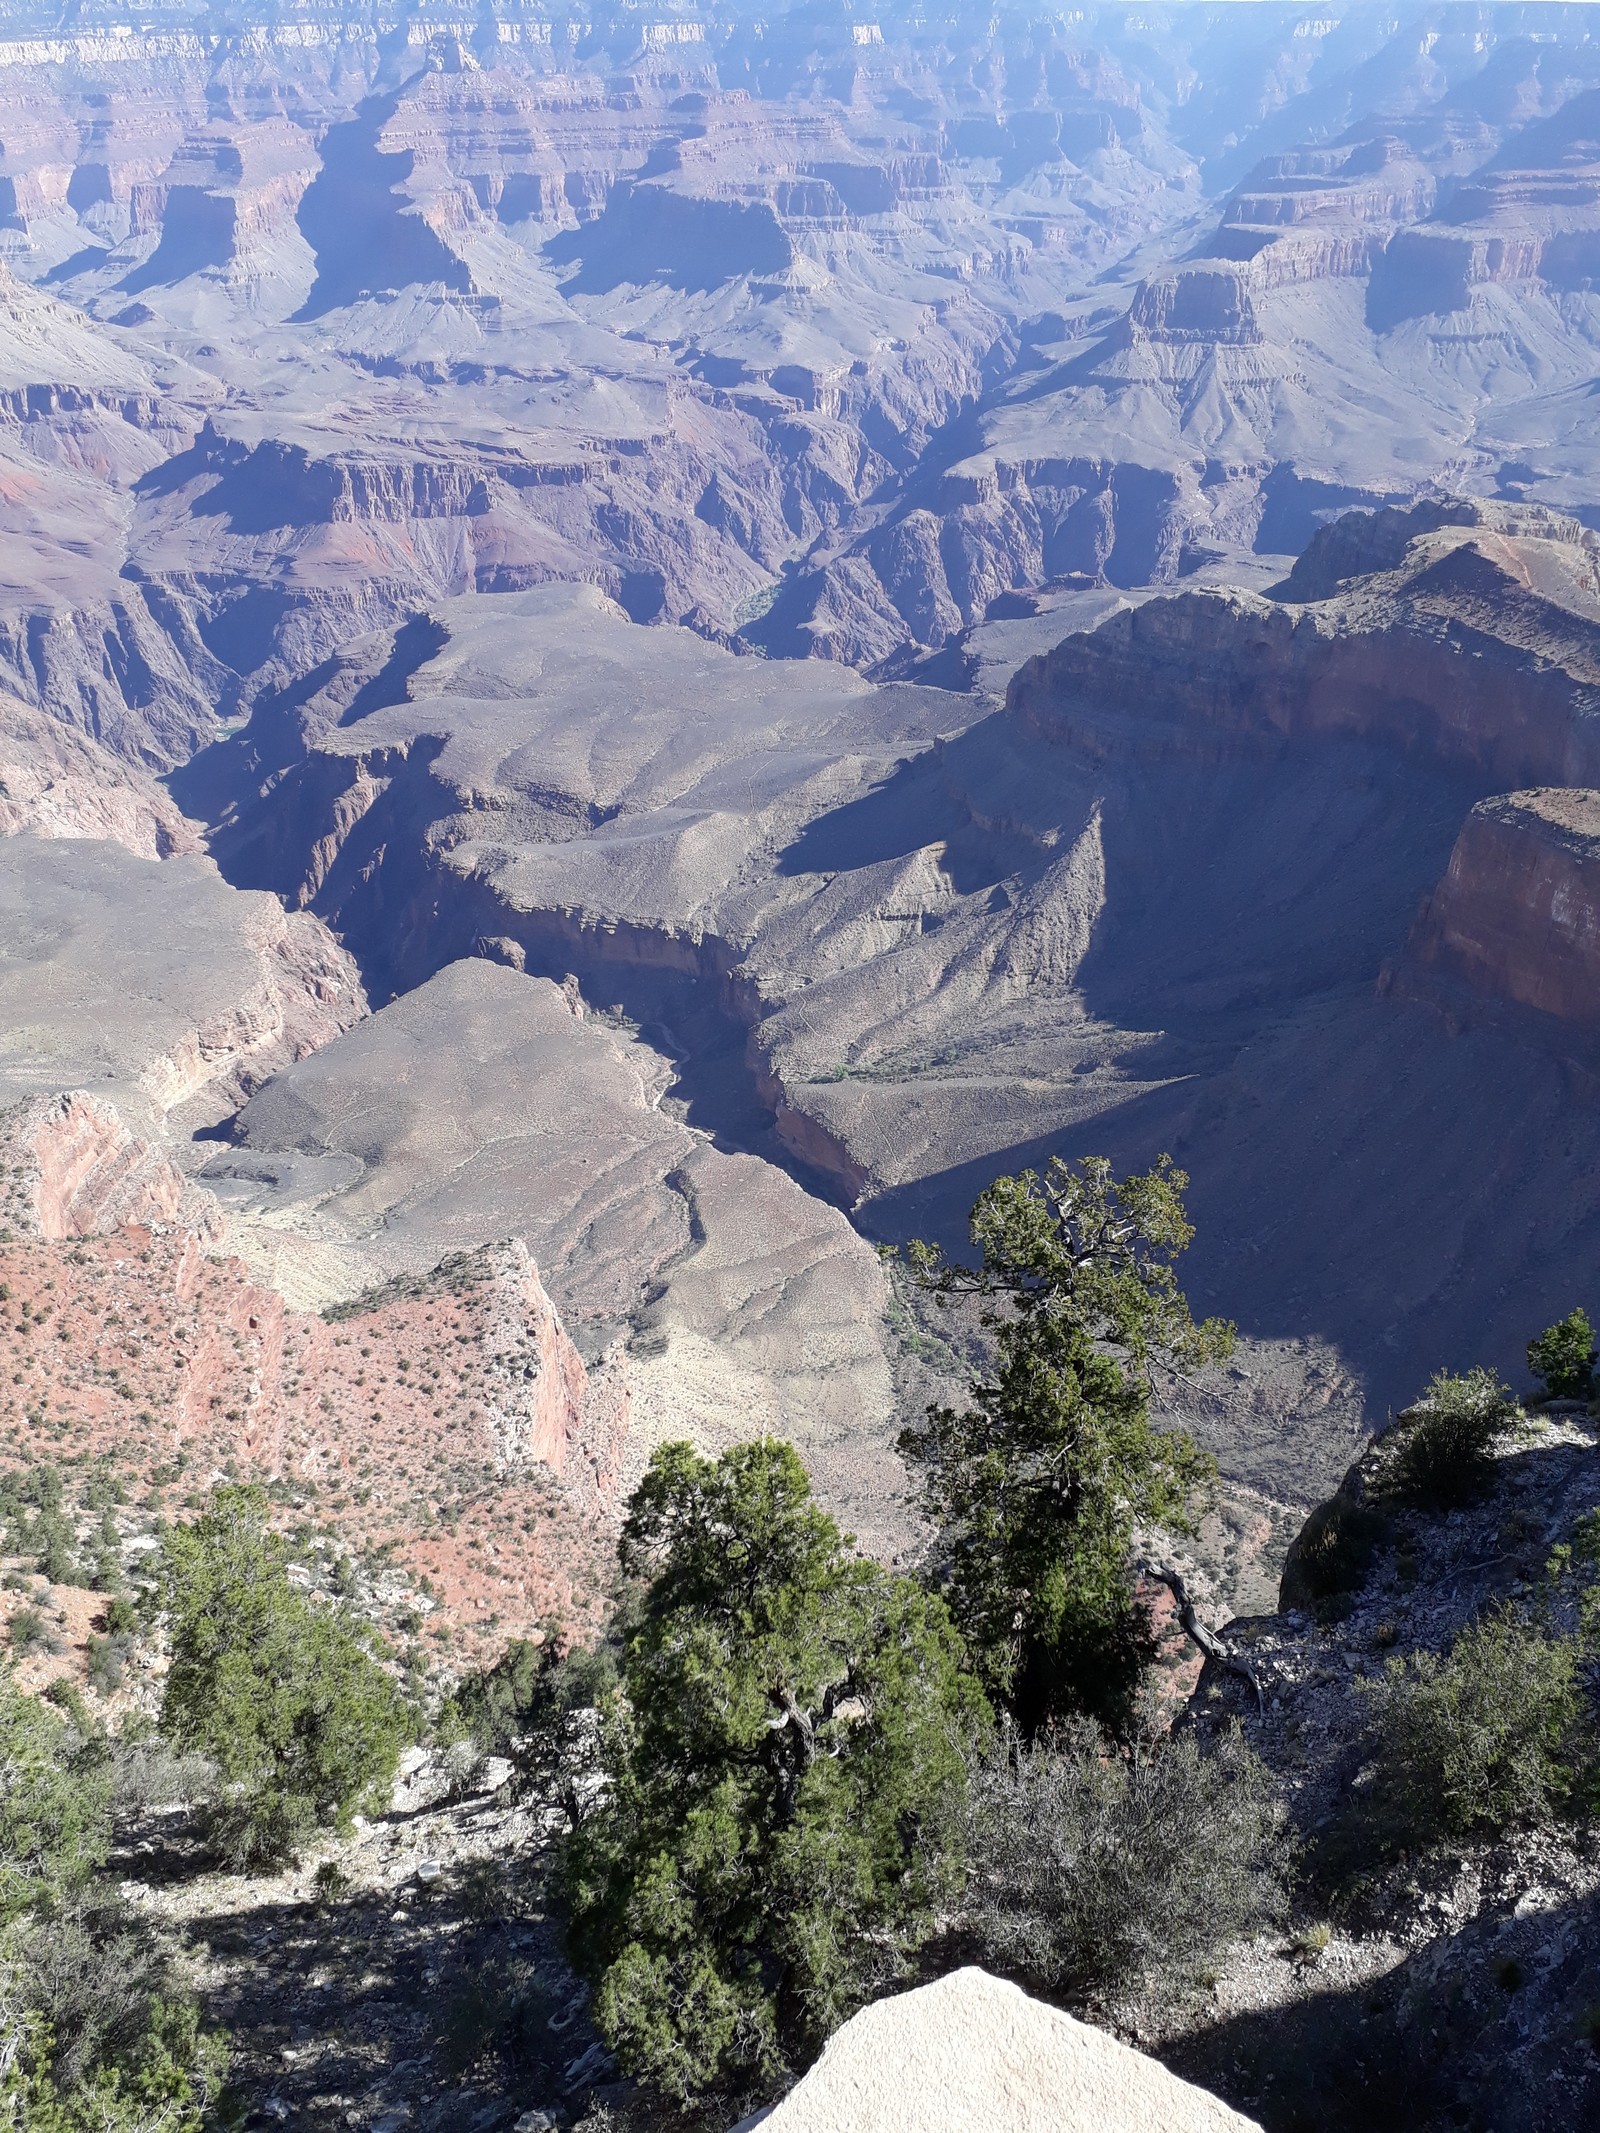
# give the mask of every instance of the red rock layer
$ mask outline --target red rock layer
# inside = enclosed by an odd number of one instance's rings
[[[554,1621],[591,1622],[607,1575],[626,1400],[618,1382],[585,1372],[523,1246],[513,1242],[447,1262],[430,1277],[398,1284],[330,1320],[290,1310],[236,1261],[208,1258],[190,1233],[131,1226],[95,1239],[36,1238],[0,1243],[0,1437],[7,1464],[105,1457],[135,1500],[174,1516],[225,1475],[282,1483],[285,1505],[327,1527],[351,1550],[383,1548],[438,1603],[426,1633],[447,1627],[458,1664]]]
[[[33,1236],[57,1240],[104,1234],[132,1221],[181,1226],[208,1238],[221,1232],[216,1203],[197,1189],[159,1152],[130,1133],[113,1107],[81,1091],[31,1099],[0,1116],[0,1157],[6,1172],[0,1191],[0,1216],[11,1229]]]
[[[1446,875],[1420,914],[1402,963],[1389,981],[1396,990],[1415,990],[1426,972],[1438,972],[1466,984],[1479,994],[1529,1007],[1581,1029],[1600,1030],[1600,791],[1540,788],[1495,798],[1475,806],[1458,836]]]

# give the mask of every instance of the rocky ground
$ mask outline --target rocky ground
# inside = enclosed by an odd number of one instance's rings
[[[372,1590],[378,1619],[399,1650],[457,1667],[495,1656],[510,1637],[592,1624],[610,1577],[612,1519],[627,1407],[615,1385],[589,1379],[525,1257],[513,1248],[480,1254],[333,1322],[290,1310],[233,1260],[208,1260],[190,1235],[127,1227],[104,1239],[0,1243],[0,1419],[13,1468],[46,1463],[66,1471],[84,1548],[99,1551],[90,1495],[115,1488],[110,1550],[119,1573],[137,1571],[163,1519],[195,1510],[218,1479],[256,1480],[271,1487],[285,1520],[313,1534],[329,1565],[346,1556]],[[88,1635],[82,1598],[64,1594],[77,1644]]]
[[[504,1762],[478,1765],[416,1749],[407,1755],[389,1812],[361,1822],[348,1842],[329,1839],[292,1871],[274,1877],[229,1876],[210,1867],[181,1810],[151,1817],[114,1861],[126,1893],[180,1955],[212,2018],[225,2026],[235,2046],[231,2077],[253,2124],[449,2133],[570,2123],[592,2093],[606,2088],[610,2063],[586,2019],[587,1994],[567,1967],[539,1894],[540,1812],[516,1802]]]
[[[1236,1721],[1284,1785],[1305,1850],[1302,1925],[1295,1935],[1235,1952],[1196,2003],[1127,2017],[1174,2064],[1279,2127],[1458,2125],[1536,2133],[1587,2123],[1600,2105],[1600,1852],[1587,1825],[1554,1822],[1491,1841],[1422,1843],[1393,1852],[1376,1792],[1374,1684],[1391,1662],[1416,1651],[1443,1652],[1464,1626],[1501,1604],[1539,1613],[1551,1554],[1600,1501],[1600,1438],[1593,1415],[1532,1416],[1503,1439],[1481,1501],[1446,1514],[1403,1509],[1383,1489],[1392,1447],[1377,1446],[1352,1471],[1337,1503],[1364,1508],[1377,1519],[1365,1545],[1353,1545],[1338,1589],[1313,1607],[1293,1550],[1285,1582],[1286,1610],[1233,1623],[1228,1640],[1260,1681],[1263,1709],[1239,1679],[1208,1666],[1191,1710],[1203,1732]]]

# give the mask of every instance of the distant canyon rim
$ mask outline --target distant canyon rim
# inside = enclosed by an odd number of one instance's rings
[[[1169,1150],[1193,1176],[1192,1299],[1239,1322],[1236,1361],[1161,1398],[1219,1454],[1226,1490],[1203,1543],[1218,1606],[1260,1605],[1297,1518],[1441,1363],[1519,1370],[1527,1336],[1592,1291],[1600,1170],[1600,52],[1584,8],[1184,6],[964,13],[861,5],[416,8],[40,9],[5,0],[0,32],[0,1084],[11,1236],[37,1242],[73,1327],[149,1291],[128,1375],[157,1404],[149,1357],[180,1344],[195,1455],[327,1476],[367,1430],[405,1483],[387,1527],[374,1462],[348,1468],[349,1519],[417,1551],[441,1501],[476,1490],[485,1555],[448,1576],[507,1631],[592,1599],[594,1536],[655,1442],[788,1435],[851,1530],[888,1555],[915,1549],[894,1436],[967,1362],[876,1249],[924,1234],[959,1248],[969,1205],[996,1173],[1097,1151],[1129,1169]],[[114,1442],[115,1394],[44,1355],[4,1408],[12,1451]],[[326,1311],[368,1313],[397,1376],[379,1408],[367,1346],[317,1330]],[[488,1568],[537,1517],[540,1555],[524,1590]],[[195,1361],[196,1299],[216,1294],[237,1339]],[[532,1476],[556,1489],[579,1536],[564,1555]],[[425,1377],[428,1326],[448,1325],[460,1367]]]

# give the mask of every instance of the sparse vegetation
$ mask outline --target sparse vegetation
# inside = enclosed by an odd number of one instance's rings
[[[1203,1963],[1230,1940],[1280,1922],[1286,1911],[1291,1852],[1286,1811],[1268,1772],[1235,1730],[1208,1756],[1188,1733],[1151,1748],[1122,1750],[1081,1718],[1037,1745],[1008,1739],[975,1766],[968,1813],[971,1872],[966,1919],[987,1964],[1045,1992],[1080,1995],[1133,1986],[1172,1988],[1191,1981]]]
[[[1227,1355],[1233,1330],[1218,1320],[1196,1325],[1174,1276],[1173,1262],[1193,1237],[1181,1198],[1188,1179],[1164,1157],[1150,1172],[1118,1181],[1101,1158],[998,1179],[978,1200],[970,1220],[978,1267],[949,1264],[931,1247],[913,1246],[911,1262],[938,1297],[977,1297],[996,1358],[965,1411],[936,1407],[900,1440],[925,1512],[936,1529],[939,1572],[988,1694],[1011,1712],[1026,1737],[1054,1721],[1085,1713],[1125,1737],[1132,1729],[1138,1690],[1156,1646],[1132,1577],[1131,1544],[1136,1527],[1155,1525],[1187,1533],[1214,1479],[1214,1464],[1185,1433],[1157,1429],[1149,1412],[1153,1372],[1164,1363],[1190,1367]]]
[[[141,1921],[95,1879],[110,1846],[113,1791],[106,1745],[0,1677],[0,2124],[22,2133],[199,2133],[205,2104],[220,2072],[222,2054],[215,2040],[202,2033],[194,2003],[176,1990],[165,1958]]]

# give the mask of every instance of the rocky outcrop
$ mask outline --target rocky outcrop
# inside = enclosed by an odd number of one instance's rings
[[[776,2108],[744,2122],[738,2133],[759,2125],[774,2133],[1258,2133],[1255,2123],[1128,2046],[976,1968],[963,1968],[930,1985],[876,2003],[850,2019],[830,2040],[819,2061]]]
[[[150,1167],[112,1179],[117,1160],[103,1111],[78,1101],[55,1115],[9,1123],[13,1152],[34,1156],[44,1217],[31,1236],[0,1235],[0,1345],[7,1357],[6,1429],[14,1457],[111,1459],[126,1490],[140,1492],[163,1472],[232,1473],[284,1485],[352,1550],[390,1546],[412,1581],[422,1580],[434,1629],[448,1627],[465,1659],[560,1619],[577,1627],[593,1619],[603,1587],[627,1433],[627,1391],[615,1372],[585,1370],[524,1246],[505,1241],[358,1298],[326,1318],[294,1309],[235,1259],[218,1257],[175,1220],[185,1209]],[[152,1219],[106,1227],[134,1209],[138,1184]]]
[[[1432,979],[1454,981],[1481,998],[1530,1008],[1582,1034],[1600,1030],[1600,791],[1547,788],[1506,795],[1478,803],[1463,826],[1444,879],[1424,906],[1402,957],[1386,976],[1390,989],[1430,994]]]
[[[711,1452],[764,1433],[799,1442],[822,1492],[858,1531],[896,1532],[892,1354],[885,1275],[875,1253],[839,1212],[766,1160],[714,1150],[663,1102],[673,1067],[651,1044],[585,1011],[575,980],[565,988],[478,956],[455,963],[264,1087],[236,1118],[233,1147],[217,1149],[201,1174],[229,1211],[228,1244],[291,1292],[314,1271],[335,1295],[360,1287],[364,1267],[415,1278],[446,1252],[480,1248],[509,1234],[526,1237],[576,1339],[629,1398],[628,1473],[636,1476],[656,1443],[686,1436]],[[515,1441],[550,1436],[544,1402],[554,1381],[545,1371],[529,1407],[512,1360],[499,1427]]]
[[[278,1067],[305,1055],[362,1016],[367,1006],[358,971],[321,921],[306,913],[287,915],[275,899],[228,888],[207,859],[181,854],[159,861],[136,857],[116,842],[16,835],[0,839],[0,1004],[0,1088],[10,1097],[82,1088],[114,1100],[138,1132],[157,1135],[164,1117],[197,1096],[234,1100]]]
[[[45,838],[108,838],[146,859],[200,851],[199,834],[154,780],[114,756],[94,740],[46,714],[9,701],[0,705],[0,836],[27,832]]]
[[[131,1223],[166,1225],[213,1240],[221,1231],[220,1211],[209,1195],[196,1187],[158,1150],[133,1136],[111,1106],[79,1091],[29,1100],[0,1114],[0,1149],[9,1161],[3,1202],[5,1222],[19,1233],[53,1240],[107,1235]]]
[[[1390,1669],[1444,1657],[1467,1627],[1505,1614],[1565,1637],[1576,1629],[1576,1592],[1551,1577],[1552,1552],[1579,1539],[1593,1510],[1600,1454],[1590,1413],[1533,1410],[1511,1416],[1468,1503],[1447,1512],[1412,1507],[1394,1487],[1394,1438],[1370,1442],[1333,1501],[1318,1507],[1296,1547],[1280,1610],[1229,1625],[1234,1651],[1247,1653],[1263,1697],[1210,1661],[1186,1720],[1207,1741],[1236,1724],[1272,1771],[1306,1842],[1331,1925],[1316,1952],[1241,1950],[1223,1964],[1208,2006],[1169,2016],[1156,2046],[1167,2063],[1258,2110],[1267,2125],[1444,2127],[1472,2118],[1518,2133],[1592,2119],[1600,2105],[1600,2067],[1585,2028],[1593,2001],[1600,1874],[1580,1818],[1499,1825],[1490,1813],[1467,1835],[1440,1827],[1383,1757],[1379,1687]],[[1565,1288],[1545,1298],[1544,1318],[1568,1303]]]
[[[1373,741],[1501,786],[1546,781],[1585,784],[1600,779],[1600,595],[1595,538],[1573,522],[1511,506],[1462,503],[1352,518],[1314,542],[1274,599],[1235,593],[1188,594],[1131,609],[1023,666],[1011,682],[1007,711],[1027,732],[1094,757],[1121,754],[1210,756],[1236,749],[1277,749],[1340,736]]]

